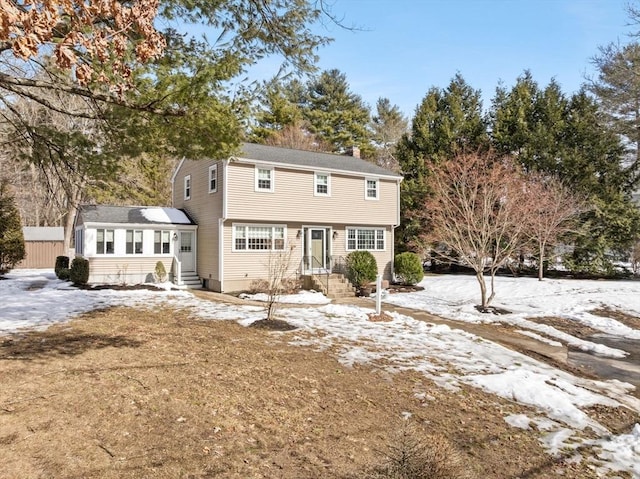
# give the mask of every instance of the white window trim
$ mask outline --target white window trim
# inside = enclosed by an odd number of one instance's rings
[[[186,200],[190,200],[191,198],[191,190],[192,188],[191,175],[186,175],[184,178],[184,199]]]
[[[209,167],[208,186],[208,192],[211,193],[216,193],[218,189],[218,171],[217,164],[215,164]],[[215,188],[211,189],[212,172],[215,176]]]
[[[254,186],[256,192],[275,192],[275,171],[274,167],[259,165],[255,165],[255,182]],[[258,188],[259,180],[259,170],[270,170],[270,189],[262,188]]]
[[[284,224],[266,224],[244,223],[232,223],[232,252],[247,253],[282,252],[286,251],[288,242],[287,233],[287,226]],[[236,249],[236,227],[257,227],[272,228],[272,240],[273,238],[273,232],[274,228],[283,228],[283,234],[284,244],[283,249],[273,249],[273,240],[271,249],[248,249],[250,248],[240,249]],[[244,240],[248,240],[247,235]]]
[[[374,201],[375,201],[379,200],[380,196],[380,182],[379,178],[367,177],[369,178],[365,178],[364,183],[364,196],[365,200]],[[376,195],[377,196],[373,197],[368,196],[368,182],[371,181],[375,181],[376,183]]]
[[[101,256],[114,256],[116,251],[116,240],[115,242],[116,236],[116,229],[104,227],[105,228],[96,228],[96,242],[95,240],[96,247],[95,252],[96,250],[96,255]],[[107,231],[111,231],[113,235],[113,252],[107,252]],[[104,231],[103,236],[104,234],[103,241],[104,245],[102,251],[98,251],[98,231]]]
[[[138,229],[125,229],[125,255],[130,256],[140,256],[144,254],[144,230]],[[128,231],[133,231],[132,242],[132,253],[126,253],[126,249],[128,241],[127,240],[126,235]],[[141,233],[141,238],[142,250],[138,254],[135,250],[135,243],[136,245],[135,236],[136,232]]]
[[[172,246],[172,231],[167,229],[153,229],[153,256],[160,256],[164,255],[165,256],[171,254]],[[168,241],[167,243],[169,247],[169,252],[165,253],[162,251],[164,242],[163,241],[163,236],[164,232],[168,234]],[[155,233],[160,231],[160,252],[158,253],[155,252],[156,241],[155,240]]]
[[[331,174],[327,172],[314,172],[314,196],[319,196],[330,197],[331,195]],[[327,177],[327,193],[320,193],[317,191],[318,183],[318,175],[322,175]]]
[[[357,230],[372,230],[376,233],[374,233],[374,249],[366,249],[366,251],[387,251],[387,235],[386,228],[382,227],[371,227],[353,226],[349,226],[345,228],[345,250],[350,252],[353,251],[364,251],[364,249],[357,249]],[[349,248],[349,230],[356,230],[356,249]],[[383,248],[381,249],[377,248],[377,232],[380,230],[383,232]]]

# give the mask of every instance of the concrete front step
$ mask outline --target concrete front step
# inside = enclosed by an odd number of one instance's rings
[[[181,283],[180,287],[183,287],[187,289],[202,289],[202,284],[200,279],[197,274],[198,273],[192,272],[183,272],[181,276]]]

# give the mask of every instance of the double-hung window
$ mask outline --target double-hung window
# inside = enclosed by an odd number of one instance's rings
[[[255,190],[263,192],[274,192],[274,169],[269,167],[264,167],[256,166],[255,173]]]
[[[217,192],[218,177],[217,172],[217,165],[213,165],[209,167],[209,193],[213,193]]]
[[[385,250],[385,230],[382,228],[347,228],[347,250],[351,251],[358,250],[367,250],[380,251]]]
[[[250,225],[234,225],[233,234],[234,232],[234,251],[254,250],[271,251],[280,251],[284,250],[285,240],[285,226]]]
[[[188,175],[184,177],[184,199],[188,201],[191,197],[191,177],[192,176]]]
[[[126,254],[143,254],[143,234],[142,230],[126,230]]]
[[[331,196],[330,181],[330,173],[314,173],[314,196]]]
[[[75,250],[76,254],[83,255],[84,253],[84,230],[80,229],[76,229],[75,232],[75,237],[74,242]]]
[[[114,229],[98,229],[96,239],[96,254],[114,254],[115,250],[114,245]]]
[[[366,178],[365,181],[365,200],[379,200],[379,179]]]
[[[154,231],[154,254],[170,254],[170,231]]]

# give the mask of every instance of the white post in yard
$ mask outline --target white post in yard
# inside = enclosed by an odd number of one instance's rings
[[[379,315],[381,314],[381,307],[382,281],[382,277],[379,273],[376,278],[376,314]]]

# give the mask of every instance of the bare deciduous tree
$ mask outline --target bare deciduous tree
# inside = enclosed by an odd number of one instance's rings
[[[526,233],[536,248],[538,255],[538,279],[542,281],[544,273],[544,262],[547,258],[547,251],[556,246],[561,236],[572,231],[573,221],[585,208],[576,196],[557,178],[542,174],[535,173],[528,175],[526,184],[529,209],[527,217],[522,219],[528,222]]]
[[[5,146],[5,152],[12,155],[14,159],[29,167],[40,180],[39,188],[46,192],[48,205],[55,208],[56,216],[54,223],[65,227],[65,251],[70,247],[75,214],[80,203],[88,198],[87,187],[96,186],[103,183],[115,173],[117,162],[105,140],[101,123],[95,120],[62,112],[63,105],[77,112],[83,108],[84,100],[76,96],[48,92],[47,98],[49,103],[59,107],[55,109],[44,108],[41,103],[20,97],[14,104],[5,103],[6,109],[0,111],[0,139]]]
[[[481,308],[485,312],[495,295],[495,273],[508,261],[527,239],[525,232],[528,201],[522,201],[525,190],[525,181],[521,172],[510,159],[497,157],[492,154],[463,153],[435,168],[430,183],[432,194],[426,202],[425,207],[430,220],[431,230],[426,233],[426,239],[444,246],[443,256],[448,260],[474,269],[481,291]],[[491,276],[490,295],[487,297],[486,272]]]
[[[296,149],[310,151],[329,151],[330,147],[326,145],[314,134],[310,132],[303,122],[299,121],[292,124],[286,125],[281,129],[275,132],[264,142],[268,145]]]
[[[286,281],[287,277],[290,273],[295,245],[285,245],[284,250],[278,251],[272,251],[269,255],[266,267],[268,275],[266,282],[267,306],[266,305],[267,315],[267,320],[272,320],[274,317],[279,305],[280,297],[284,292],[286,288]]]

